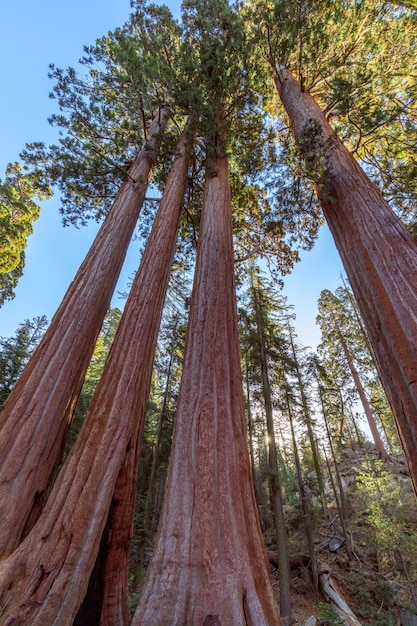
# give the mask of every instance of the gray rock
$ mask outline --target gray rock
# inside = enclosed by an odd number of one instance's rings
[[[401,626],[417,626],[417,615],[413,613],[412,613],[406,609],[402,609],[401,612]]]
[[[341,536],[334,536],[330,541],[328,546],[330,550],[330,551],[334,552],[338,550],[344,543],[344,538]]]

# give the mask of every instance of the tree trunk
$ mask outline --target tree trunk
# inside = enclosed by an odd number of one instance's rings
[[[314,591],[318,591],[319,587],[318,580],[318,567],[312,528],[312,520],[310,500],[303,482],[302,469],[296,440],[292,410],[288,392],[286,392],[286,401],[290,425],[294,454],[300,498],[300,502],[310,559],[310,566],[312,575]]]
[[[141,405],[137,415],[128,450],[117,481],[112,504],[112,512],[109,522],[109,537],[104,572],[104,595],[103,608],[100,626],[120,626],[129,624],[128,607],[128,569],[129,545],[132,533],[136,497],[139,454],[146,411],[146,401],[149,394],[153,361],[156,345],[157,335],[172,264],[188,175],[189,159],[191,145],[187,127],[184,131],[168,178],[155,223],[149,242],[150,254],[143,258],[140,271],[148,275],[149,286],[145,285],[141,287],[141,301],[136,305],[145,310],[150,307],[155,319],[155,328],[152,343],[148,340],[147,348],[142,357],[142,367],[148,371],[147,385],[141,395]],[[155,255],[158,247],[160,252]]]
[[[316,475],[317,479],[317,483],[319,488],[320,498],[324,519],[327,515],[327,507],[324,484],[317,443],[317,439],[313,429],[311,411],[309,407],[305,390],[305,386],[302,375],[294,341],[292,329],[290,324],[288,321],[288,329],[294,366],[299,389],[304,418],[304,422],[306,426]]]
[[[332,130],[319,106],[309,94],[301,91],[300,85],[285,67],[276,71],[276,85],[283,104],[289,116],[296,140],[305,148],[311,129],[320,130],[313,149],[305,153],[307,163],[314,161],[321,171],[316,183],[318,195],[364,321],[375,355],[378,369],[395,417],[415,488],[417,493],[417,361],[415,357],[417,346],[417,242],[390,208],[380,193]]]
[[[0,414],[0,556],[10,554],[38,517],[44,493],[61,458],[65,437],[102,322],[108,309],[114,289],[145,195],[159,140],[159,136],[166,124],[166,115],[162,112],[154,119],[145,148],[139,153],[129,172],[130,179],[123,183],[115,202],[39,346],[21,376]]]
[[[123,560],[127,547],[126,542],[131,529],[131,519],[120,520],[119,513],[129,511],[132,488],[125,488],[125,475],[134,464],[132,459],[137,458],[145,403],[149,387],[157,335],[170,269],[183,195],[184,181],[175,180],[169,188],[173,195],[162,202],[104,369],[82,429],[57,479],[40,518],[27,537],[0,568],[0,593],[2,606],[6,607],[2,625],[17,624],[21,626],[60,626],[72,623],[86,592],[90,576],[98,553],[100,541],[108,517],[110,534],[107,551],[107,563],[112,563],[122,580],[116,582],[110,598],[108,575],[104,580],[107,614],[113,615],[120,610],[115,624],[123,624],[125,617],[125,579],[121,573],[124,566]],[[107,516],[112,503],[111,517]]]
[[[271,388],[265,351],[265,341],[260,308],[252,280],[251,289],[255,312],[258,341],[260,365],[262,384],[262,394],[264,403],[268,441],[268,462],[270,470],[269,482],[271,494],[272,512],[274,520],[278,558],[278,565],[280,589],[280,612],[284,626],[290,626],[292,622],[291,581],[291,576],[287,535],[285,523],[282,489],[282,484],[278,462],[276,440],[275,436],[272,405]]]
[[[245,376],[246,394],[247,416],[248,431],[249,449],[252,478],[254,488],[255,498],[258,507],[260,503],[260,497],[259,497],[255,463],[255,459],[253,435],[254,428],[252,412],[251,405],[251,400],[247,356],[246,354],[245,363]]]
[[[353,361],[353,357],[347,344],[335,319],[333,319],[338,336],[342,346],[343,352],[347,361],[351,374],[366,416],[373,440],[381,459],[385,461],[389,458],[387,451],[386,451],[377,427],[370,403],[367,398],[361,381]]]
[[[247,448],[238,337],[234,281],[234,266],[231,221],[231,202],[227,158],[218,154],[216,161],[209,163],[205,192],[183,372],[174,432],[165,499],[154,555],[150,565],[142,597],[131,626],[187,626],[215,624],[219,626],[255,626],[277,625],[281,623],[274,600],[268,572],[268,564],[258,521]]]

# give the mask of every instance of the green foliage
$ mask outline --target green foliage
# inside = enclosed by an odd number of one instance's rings
[[[50,196],[50,190],[46,185],[42,185],[35,177],[23,174],[19,163],[11,163],[7,166],[5,179],[0,181],[0,304],[14,296],[13,289],[22,273],[24,264],[24,251],[27,245],[28,238],[33,232],[33,222],[37,220],[41,209],[35,200],[43,200]]]
[[[319,618],[321,626],[345,626],[345,620],[341,618],[331,605],[325,602],[321,602],[319,605]]]
[[[373,411],[374,416],[393,450],[398,448],[398,438],[396,434],[393,415],[389,408],[376,368],[366,332],[352,293],[348,287],[343,284],[334,294],[327,290],[322,290],[318,303],[319,313],[316,320],[321,330],[321,343],[318,347],[318,352],[321,358],[321,368],[320,381],[323,398],[331,419],[334,415],[333,425],[345,418],[345,432],[341,440],[348,440],[349,434],[346,429],[351,421],[348,409],[352,410],[358,400],[358,393],[353,380],[348,361],[342,345],[342,338],[347,346]],[[354,424],[350,423],[350,428],[354,428]]]
[[[383,461],[373,460],[361,466],[357,471],[356,481],[359,501],[367,523],[371,530],[369,534],[369,540],[384,556],[385,561],[389,559],[389,555],[397,551],[405,555],[416,553],[417,545],[413,529],[415,522],[415,507],[411,492],[406,490],[411,486],[395,480],[391,473],[384,469]]]
[[[28,145],[22,154],[26,167],[44,182],[58,188],[61,194],[61,210],[65,224],[85,225],[88,219],[101,220],[112,204],[121,182],[127,178],[130,164],[146,138],[150,120],[161,107],[168,105],[171,99],[167,86],[175,83],[175,62],[179,40],[179,30],[167,8],[136,1],[135,9],[124,26],[97,40],[95,44],[85,48],[85,55],[80,61],[80,69],[69,68],[65,71],[51,65],[50,77],[55,81],[51,97],[57,101],[60,113],[52,116],[49,121],[59,129],[60,139],[56,145],[47,146],[40,141]]]
[[[20,261],[18,265],[11,271],[5,274],[0,274],[0,306],[4,305],[4,301],[11,300],[16,296],[14,290],[17,284],[23,273],[24,266],[25,262],[25,254],[23,251],[20,256]]]
[[[374,626],[394,626],[397,624],[396,595],[392,584],[381,576],[375,573],[366,574],[366,572],[355,572],[355,574],[350,574],[346,582],[350,593],[355,599],[355,609],[359,617],[364,618]]]
[[[410,3],[398,3],[402,8],[395,7],[392,3],[373,0],[346,2],[342,0],[319,2],[312,0],[299,0],[289,3],[284,0],[252,0],[245,4],[248,31],[253,35],[253,47],[275,73],[281,65],[291,69],[301,83],[302,89],[308,91],[316,98],[344,143],[366,167],[367,171],[406,222],[414,223],[417,203],[416,173],[416,92],[417,86],[414,64],[417,43],[414,35],[417,17],[415,10],[408,10]]]
[[[48,323],[46,316],[38,316],[31,320],[27,319],[23,323],[19,324],[14,336],[9,338],[1,337],[0,340],[0,408],[2,407],[7,398],[42,337]]]
[[[89,405],[100,378],[105,365],[106,359],[111,347],[122,313],[121,309],[115,308],[110,308],[106,315],[91,358],[84,380],[67,439],[66,450],[68,451],[73,444],[81,428],[88,410]]]

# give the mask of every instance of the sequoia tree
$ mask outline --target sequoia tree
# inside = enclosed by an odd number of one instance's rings
[[[39,513],[39,506],[61,454],[67,428],[77,401],[93,349],[105,315],[146,193],[147,183],[155,158],[160,133],[166,123],[166,112],[156,114],[146,145],[130,168],[129,179],[123,184],[115,202],[41,342],[11,393],[0,415],[0,491],[1,497],[0,554],[8,554],[18,545],[26,524],[29,529]]]
[[[132,523],[136,468],[157,335],[175,244],[178,224],[187,177],[188,159],[183,140],[156,219],[103,372],[81,431],[57,479],[38,520],[25,539],[2,564],[0,570],[0,592],[4,624],[58,624],[71,624],[85,595],[107,520],[109,525],[108,544],[105,549],[108,566],[105,574],[106,608],[102,623],[127,623],[127,565],[127,549]]]
[[[184,624],[273,625],[280,623],[269,579],[268,567],[257,515],[246,441],[245,415],[243,403],[234,282],[230,192],[227,159],[219,150],[215,159],[210,162],[206,179],[203,209],[181,387],[178,403],[164,505],[155,549],[140,602],[133,621],[133,626],[170,626]]]
[[[313,42],[321,48],[331,42],[325,37],[326,16],[319,15],[317,22],[321,30],[322,44],[313,29],[315,8],[327,12],[327,4],[321,7],[307,1],[302,4],[300,13],[294,19],[298,32],[283,39],[271,14],[267,28],[268,40],[265,46],[277,92],[289,119],[294,136],[304,158],[307,172],[314,181],[317,194],[356,299],[374,352],[381,379],[393,410],[416,490],[417,485],[417,369],[415,354],[417,343],[417,291],[415,278],[417,271],[417,242],[391,208],[383,196],[333,130],[324,111],[310,93],[318,83],[321,87],[325,80],[326,60],[322,67],[314,68],[307,81],[302,63],[297,67],[301,82],[291,73],[291,62],[298,50],[301,61],[310,55],[310,61],[317,57]],[[347,63],[351,52],[359,49],[365,56],[366,44],[376,41],[365,28],[373,12],[363,15],[358,8],[352,15],[363,19],[363,26],[351,48],[342,45],[336,62]],[[383,15],[374,14],[385,30],[387,45],[394,41],[393,31],[401,28],[401,20],[387,8]],[[399,84],[397,74],[392,71],[391,88],[393,95],[403,89],[405,94],[413,92],[405,81]],[[374,49],[368,48],[374,72],[387,49],[378,56]],[[407,114],[410,106],[408,99],[399,111],[391,111],[391,120]],[[403,47],[404,71],[410,58],[408,49]],[[303,29],[311,27],[309,40],[302,39]],[[335,29],[335,15],[326,17]],[[357,125],[363,124],[363,109]],[[388,108],[390,101],[388,97],[384,101]],[[404,18],[402,24],[405,29],[408,25]],[[374,111],[373,125],[377,124]],[[363,12],[370,8],[364,5]]]

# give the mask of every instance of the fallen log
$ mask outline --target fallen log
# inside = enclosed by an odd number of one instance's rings
[[[330,575],[328,571],[320,573],[319,579],[319,586],[325,598],[331,605],[338,614],[345,622],[349,626],[363,626],[356,617],[353,612],[347,604]]]

